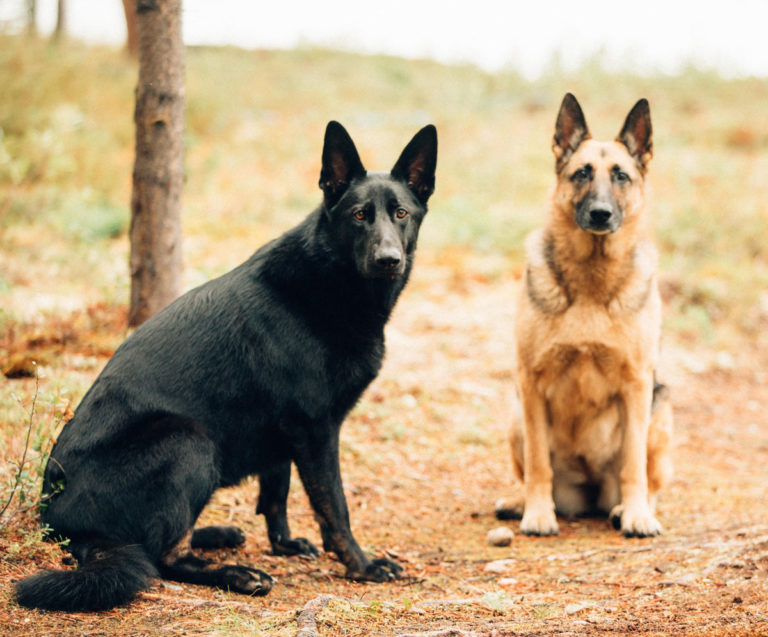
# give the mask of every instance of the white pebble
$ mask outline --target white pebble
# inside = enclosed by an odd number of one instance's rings
[[[512,542],[514,535],[513,531],[509,528],[505,526],[497,527],[489,531],[486,538],[489,545],[502,547],[509,546]]]

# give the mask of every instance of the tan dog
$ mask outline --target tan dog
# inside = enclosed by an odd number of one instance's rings
[[[524,511],[520,528],[525,534],[548,535],[559,533],[555,513],[573,515],[606,512],[625,536],[651,536],[661,533],[661,526],[654,516],[656,494],[671,475],[670,446],[672,415],[665,387],[654,382],[660,334],[661,305],[656,278],[657,252],[645,232],[644,179],[652,151],[649,104],[644,98],[635,104],[615,142],[592,141],[581,109],[573,94],[563,98],[554,138],[557,180],[547,226],[534,232],[527,240],[527,267],[516,319],[518,385],[523,415],[511,434],[514,472],[524,483]],[[520,511],[497,504],[497,516],[505,520]]]

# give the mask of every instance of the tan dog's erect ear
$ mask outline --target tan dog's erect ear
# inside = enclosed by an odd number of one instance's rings
[[[556,160],[556,171],[560,172],[572,154],[583,141],[591,137],[581,108],[577,100],[570,92],[564,96],[557,118],[553,143],[553,150]]]
[[[623,127],[616,140],[625,145],[629,152],[637,161],[642,171],[645,171],[646,167],[652,156],[652,132],[649,103],[644,97],[637,102],[628,115]]]

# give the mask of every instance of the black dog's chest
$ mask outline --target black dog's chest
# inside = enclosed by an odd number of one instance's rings
[[[326,342],[318,347],[318,355],[312,356],[307,366],[303,368],[302,382],[296,388],[296,404],[300,405],[303,417],[316,421],[325,421],[330,420],[339,423],[358,400],[363,392],[378,374],[382,364],[384,353],[384,336],[360,340],[350,339],[330,345]]]
[[[335,396],[335,404],[331,407],[338,417],[345,415],[357,401],[364,390],[375,379],[379,372],[382,364],[384,352],[384,343],[383,338],[369,344],[363,351],[359,351],[353,355],[342,356],[333,361],[329,374],[331,383],[330,393]]]

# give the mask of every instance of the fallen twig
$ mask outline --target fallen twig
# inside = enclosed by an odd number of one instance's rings
[[[447,629],[440,629],[432,631],[415,633],[409,633],[401,634],[400,637],[479,637],[481,633],[465,631],[455,628],[449,628]]]
[[[263,611],[262,607],[244,602],[232,601],[222,601],[193,598],[175,597],[145,592],[139,594],[139,598],[166,602],[172,604],[177,604],[190,606],[198,608],[223,608],[232,609],[251,614],[259,614]]]
[[[295,637],[318,637],[317,622],[317,614],[323,610],[335,596],[328,594],[323,594],[307,602],[297,618],[297,622],[299,629]]]

